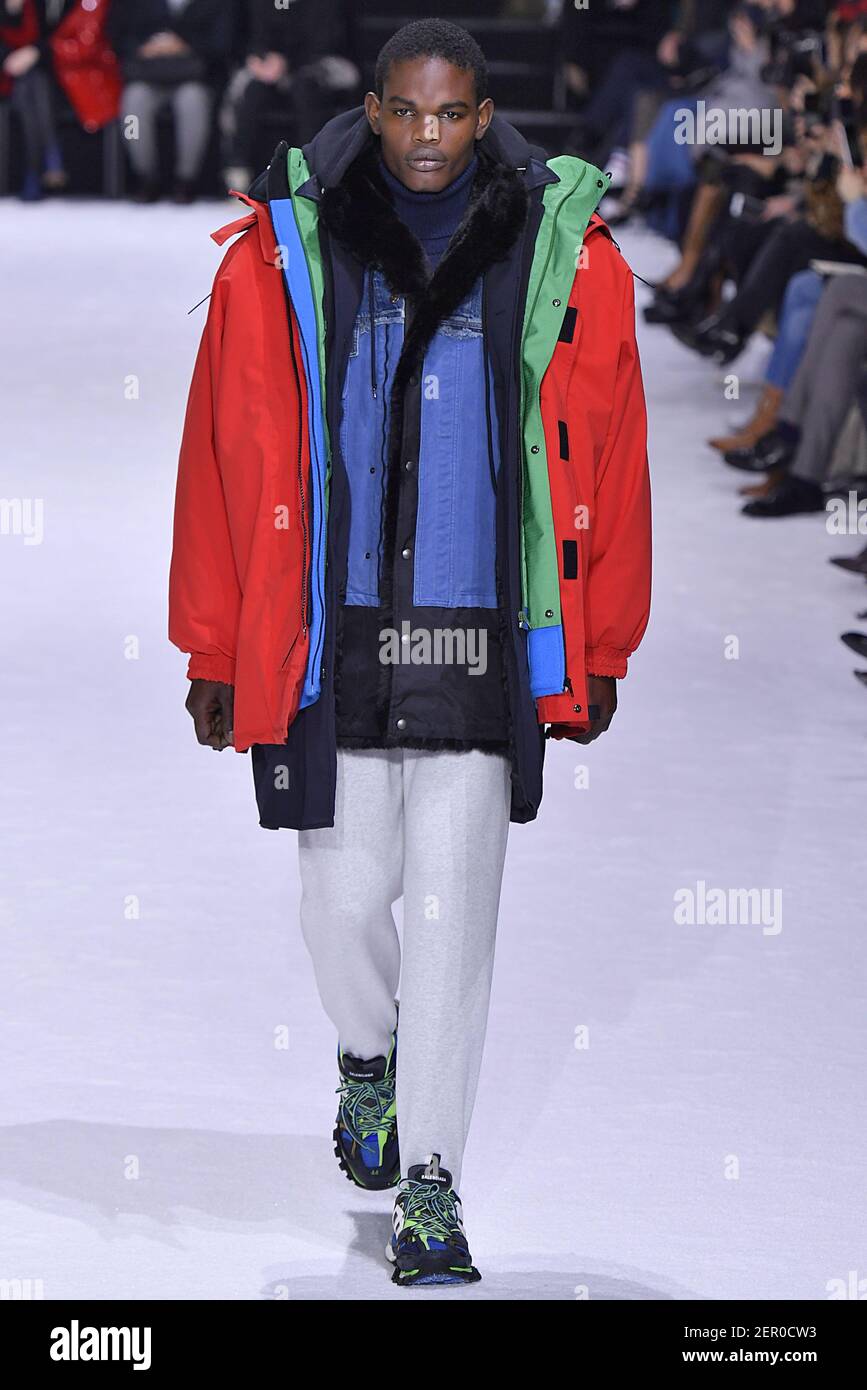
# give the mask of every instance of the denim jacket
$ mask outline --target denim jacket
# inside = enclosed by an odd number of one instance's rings
[[[489,367],[487,381],[482,323],[482,278],[452,315],[441,323],[426,352],[421,385],[421,425],[413,593],[414,605],[447,608],[497,607],[495,572],[495,487],[499,466],[499,438]],[[340,445],[349,480],[351,507],[346,604],[376,606],[379,602],[379,574],[391,379],[404,339],[406,300],[392,294],[381,271],[368,269],[354,329],[344,387]],[[371,349],[371,316],[374,323],[373,353]]]

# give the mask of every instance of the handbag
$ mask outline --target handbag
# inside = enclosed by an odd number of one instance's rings
[[[195,52],[157,56],[152,58],[129,58],[123,65],[124,77],[126,81],[142,81],[164,84],[175,85],[189,81],[204,81],[207,74],[207,65],[205,59]]]

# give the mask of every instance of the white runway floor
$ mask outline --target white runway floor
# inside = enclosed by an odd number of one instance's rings
[[[239,203],[147,208],[84,202],[29,207],[0,203],[3,419],[2,497],[44,499],[42,543],[0,534],[2,776],[0,920],[0,1280],[39,1280],[45,1298],[397,1298],[382,1257],[391,1199],[350,1188],[331,1155],[336,1044],[319,1004],[297,923],[296,836],[258,828],[249,758],[199,749],[185,708],[184,657],[166,642],[165,598],[175,467],[185,398],[206,307],[186,312],[207,294],[221,254],[208,233],[244,212]],[[867,697],[837,636],[867,604],[864,584],[828,565],[829,555],[860,550],[864,538],[828,536],[820,516],[764,524],[739,517],[735,476],[703,444],[706,434],[749,413],[760,360],[751,356],[740,406],[724,403],[721,375],[656,329],[640,333],[651,412],[656,541],[655,610],[610,734],[590,749],[560,745],[549,752],[544,806],[535,825],[511,827],[490,1029],[461,1195],[481,1285],[415,1296],[484,1299],[828,1299],[833,1280],[867,1279],[864,1173],[867,942],[864,869]],[[678,925],[673,895],[704,880],[709,888],[782,890],[781,931],[757,923]],[[622,238],[633,267],[651,280],[672,253],[640,232]],[[587,763],[590,787],[577,790],[575,767]]]

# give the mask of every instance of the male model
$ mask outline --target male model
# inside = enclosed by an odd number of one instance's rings
[[[649,621],[650,529],[645,407],[635,337],[632,275],[595,211],[608,180],[581,159],[546,159],[493,111],[483,53],[461,27],[430,19],[405,26],[383,48],[364,107],[330,121],[304,150],[281,145],[246,197],[252,213],[213,236],[220,243],[242,230],[219,267],[192,384],[179,463],[171,585],[170,640],[190,654],[188,706],[201,744],[252,751],[261,825],[299,829],[302,927],[324,1006],[337,1030],[341,1096],[334,1141],[342,1169],[362,1188],[397,1187],[388,1253],[397,1284],[470,1282],[480,1277],[471,1259],[457,1190],[487,1024],[498,905],[509,821],[533,820],[541,800],[545,735],[588,742],[611,724],[617,685]],[[402,953],[391,905],[403,894]]]

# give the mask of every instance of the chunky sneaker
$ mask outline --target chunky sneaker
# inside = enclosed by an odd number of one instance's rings
[[[338,1048],[338,1062],[342,1081],[337,1090],[341,1097],[333,1136],[339,1165],[349,1179],[362,1188],[376,1190],[389,1188],[398,1182],[400,1174],[395,1093],[397,1036],[395,1031],[388,1055],[364,1061]]]
[[[392,1237],[385,1254],[394,1266],[392,1281],[403,1286],[433,1284],[471,1283],[481,1279],[480,1272],[473,1266],[463,1225],[461,1201],[453,1188],[451,1174],[439,1166],[440,1154],[431,1154],[427,1165],[420,1164],[410,1167],[408,1177],[400,1182],[394,1205]]]

